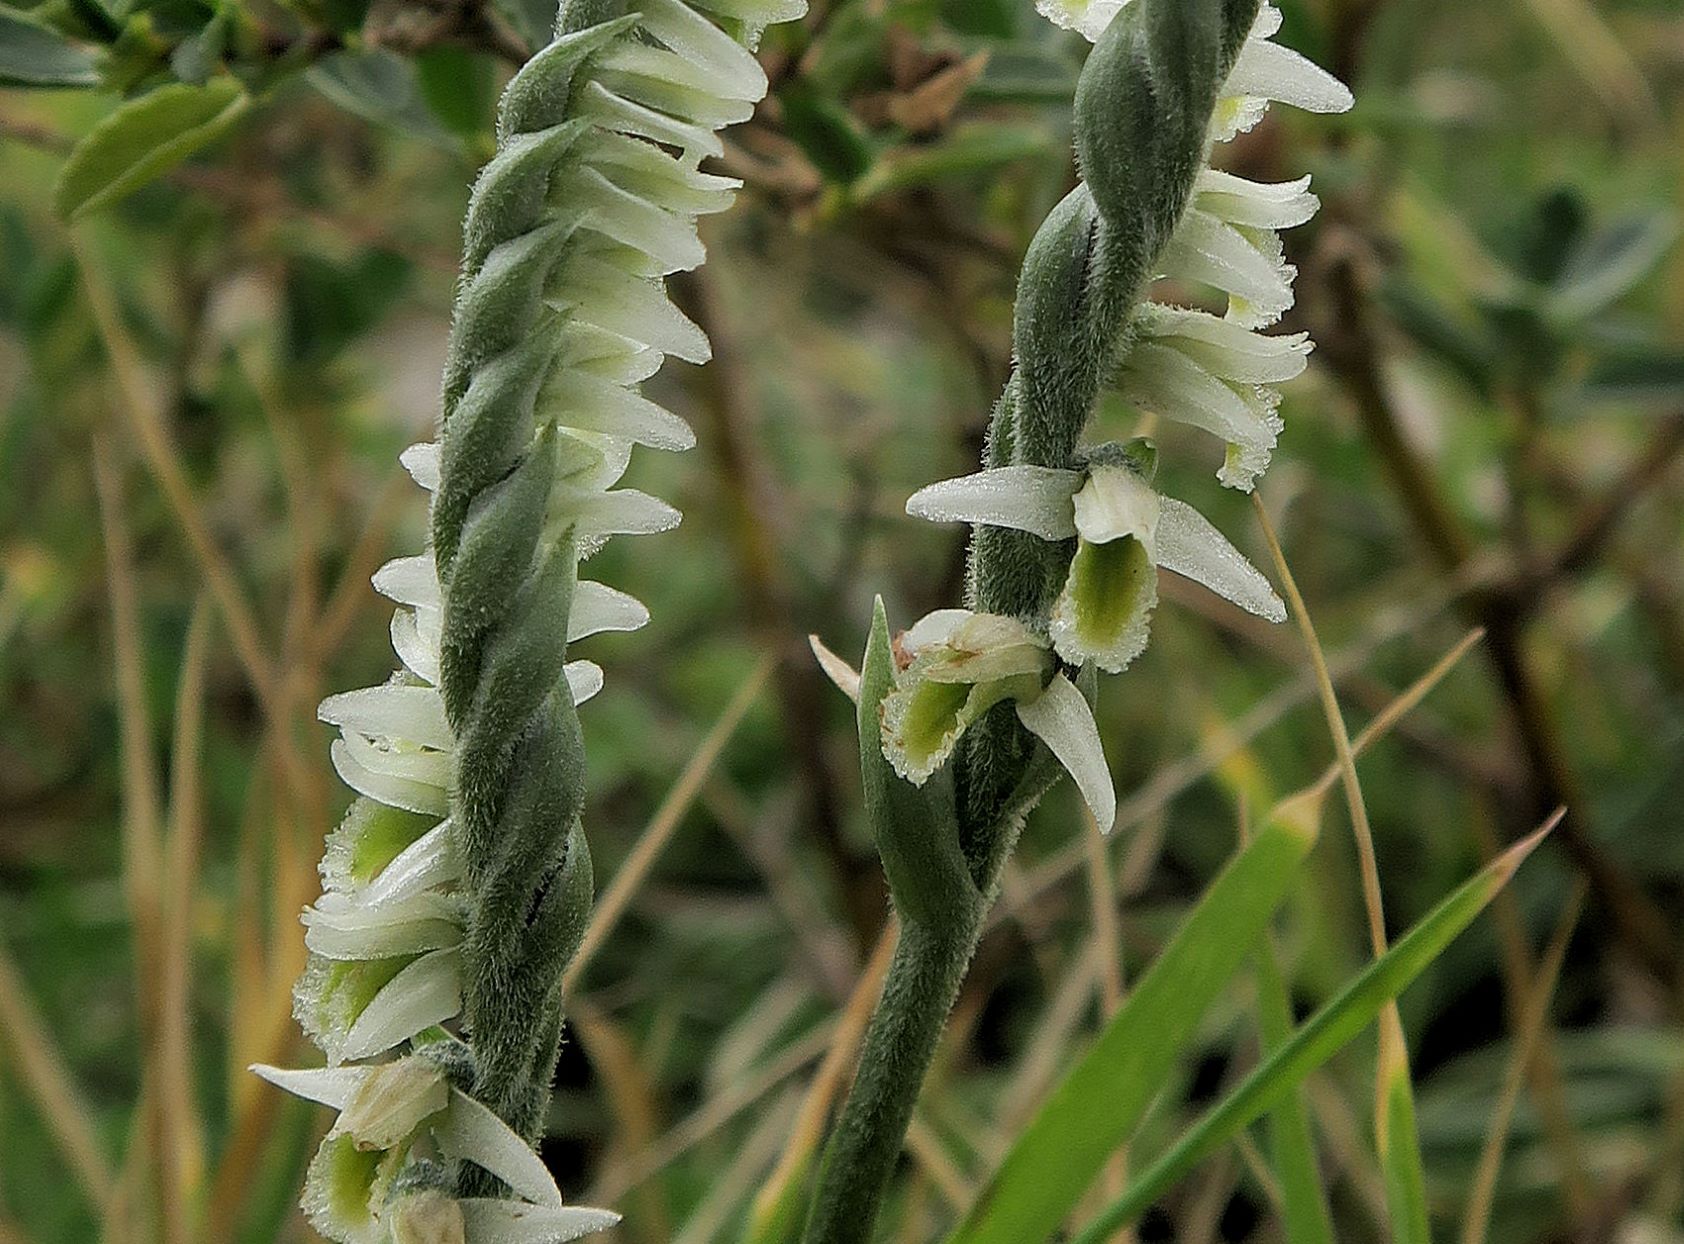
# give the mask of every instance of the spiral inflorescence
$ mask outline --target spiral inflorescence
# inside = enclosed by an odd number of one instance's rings
[[[1025,258],[1014,319],[1014,370],[992,416],[982,475],[925,490],[910,507],[915,514],[974,522],[967,602],[977,612],[1015,617],[1048,640],[1066,665],[1121,670],[1145,645],[1158,565],[1189,575],[1263,616],[1285,616],[1266,584],[1191,508],[1150,490],[1157,455],[1149,444],[1080,448],[1079,442],[1098,396],[1108,386],[1145,412],[1204,428],[1226,443],[1220,482],[1248,492],[1267,465],[1280,429],[1275,384],[1299,374],[1311,347],[1306,335],[1262,336],[1291,304],[1294,269],[1285,262],[1277,230],[1307,221],[1318,206],[1306,179],[1277,186],[1251,182],[1209,167],[1212,147],[1255,124],[1271,100],[1329,113],[1350,106],[1349,91],[1309,61],[1269,41],[1281,25],[1279,12],[1258,0],[1137,0],[1123,5],[1071,3],[1067,22],[1098,39],[1080,77],[1075,102],[1075,145],[1082,179],[1044,221]],[[966,830],[997,822],[1024,770],[1032,744],[1008,713],[996,711],[964,743],[957,775]],[[1147,301],[1154,281],[1214,289],[1227,303],[1223,314]]]
[[[430,552],[386,564],[374,585],[398,604],[391,636],[402,667],[386,685],[329,698],[320,715],[342,731],[332,750],[337,770],[360,797],[328,845],[322,898],[305,914],[311,961],[295,993],[298,1018],[331,1060],[323,1081],[270,1072],[271,1079],[346,1112],[313,1168],[305,1201],[319,1230],[338,1240],[385,1240],[388,1201],[414,1215],[466,1214],[468,1236],[503,1212],[474,1195],[512,1188],[540,1226],[539,1197],[510,1178],[523,1169],[495,1129],[532,1143],[541,1132],[563,1024],[561,981],[590,913],[593,874],[581,820],[586,787],[579,705],[602,686],[600,668],[567,658],[567,643],[601,631],[638,629],[649,615],[633,597],[578,577],[578,565],[613,535],[659,532],[677,524],[678,511],[648,494],[617,486],[635,445],[682,451],[695,441],[688,425],[638,392],[669,354],[700,364],[710,354],[704,333],[668,300],[663,279],[703,261],[696,218],[728,207],[738,183],[699,168],[723,150],[717,131],[749,116],[768,83],[750,48],[764,25],[800,16],[804,0],[566,0],[555,39],[513,77],[498,106],[496,155],[475,182],[465,224],[462,270],[444,377],[440,440],[405,451],[405,467],[432,496]],[[408,1131],[369,1142],[356,1093],[396,1093]],[[339,1063],[388,1057],[407,1042],[413,1053],[379,1066],[416,1070],[373,1077]],[[450,1140],[465,1132],[489,1139],[486,1157]]]

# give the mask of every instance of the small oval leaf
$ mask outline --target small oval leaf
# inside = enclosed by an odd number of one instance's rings
[[[0,7],[0,85],[31,87],[85,87],[97,85],[98,76],[94,62],[90,56],[73,45],[60,34],[6,7]]]
[[[63,220],[75,219],[117,201],[173,167],[227,131],[251,101],[239,82],[231,77],[221,77],[199,87],[179,83],[163,87],[119,106],[76,145],[63,168],[54,192],[54,210]]]

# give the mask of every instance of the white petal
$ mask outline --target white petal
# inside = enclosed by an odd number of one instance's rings
[[[915,656],[924,648],[947,642],[961,626],[976,616],[971,610],[952,608],[935,610],[921,618],[901,636],[901,645],[908,654]]]
[[[399,899],[372,903],[361,895],[354,899],[338,893],[326,893],[300,917],[306,928],[306,946],[314,953],[333,960],[375,960],[413,954],[459,945],[463,935],[459,905],[436,892],[425,891]]]
[[[579,108],[579,115],[597,122],[611,129],[682,149],[688,158],[723,155],[723,147],[718,137],[708,129],[677,119],[611,92],[597,80],[586,82]]]
[[[579,167],[559,180],[552,190],[552,202],[568,204],[571,209],[589,211],[585,225],[618,242],[645,252],[665,273],[697,268],[706,257],[694,223],[616,185],[593,168]],[[642,46],[621,42],[619,46],[628,50]],[[645,52],[666,56],[654,49],[643,48]]]
[[[400,461],[418,485],[429,492],[437,492],[440,478],[440,445],[435,442],[424,442],[409,446],[400,455]]]
[[[420,629],[418,612],[407,609],[399,609],[393,612],[390,630],[394,651],[407,669],[416,676],[435,686],[439,683],[439,655],[435,640],[430,644]],[[436,617],[439,611],[427,610]]]
[[[801,19],[809,9],[806,0],[693,0],[698,7],[731,19],[749,24],[769,25]]]
[[[562,1197],[542,1159],[494,1112],[480,1102],[456,1089],[451,1089],[449,1109],[432,1128],[441,1149],[447,1157],[472,1161],[505,1182],[514,1191],[529,1202],[556,1207],[562,1206]]]
[[[588,1234],[608,1229],[620,1221],[620,1216],[612,1211],[580,1206],[555,1207],[526,1204],[504,1199],[466,1199],[458,1202],[463,1212],[469,1244],[562,1244]]]
[[[639,6],[642,26],[669,48],[716,77],[720,93],[732,98],[759,101],[769,88],[766,75],[756,58],[742,45],[705,17],[679,0],[642,0]]]
[[[1286,620],[1286,608],[1266,578],[1207,520],[1192,507],[1174,498],[1164,497],[1159,529],[1158,560],[1160,567],[1190,578],[1252,613],[1277,623]]]
[[[1075,471],[1029,465],[1014,465],[935,483],[914,493],[905,506],[910,515],[932,521],[986,524],[1024,531],[1046,540],[1066,540],[1075,534],[1071,500],[1083,477]]]
[[[618,95],[707,130],[719,130],[747,119],[753,114],[753,103],[746,101],[732,100],[712,90],[698,89],[693,83],[699,76],[692,67],[669,51],[648,45],[633,45],[639,50],[631,55],[612,55],[597,62],[594,77]],[[682,67],[675,71],[670,67],[675,63]]]
[[[369,770],[358,761],[345,739],[336,739],[330,746],[330,758],[341,779],[355,791],[388,806],[418,813],[441,816],[448,811],[448,794],[443,788]]]
[[[809,634],[809,645],[821,668],[829,679],[851,700],[857,703],[860,692],[861,674],[846,661],[823,643],[816,634]]]
[[[559,489],[552,501],[552,512],[565,522],[577,522],[578,536],[582,543],[613,535],[654,534],[670,530],[678,525],[683,517],[678,510],[657,498],[633,489],[618,489],[606,492],[577,492]]]
[[[1136,314],[1134,323],[1143,337],[1153,338],[1182,352],[1208,372],[1224,380],[1247,384],[1275,384],[1294,379],[1303,372],[1313,345],[1307,333],[1267,336],[1201,311],[1147,303]]]
[[[646,607],[633,596],[593,581],[581,580],[576,584],[570,613],[567,638],[569,643],[601,632],[629,632],[637,630],[648,623],[650,616]]]
[[[371,772],[446,789],[450,783],[453,759],[448,752],[433,750],[415,750],[381,746],[378,741],[356,731],[344,730],[341,737],[350,755],[360,766]]]
[[[442,597],[433,556],[429,553],[390,560],[373,575],[372,582],[377,592],[400,604],[438,609],[442,608]]]
[[[1036,0],[1036,11],[1061,28],[1076,31],[1091,42],[1096,42],[1128,0]]]
[[[358,895],[359,900],[370,903],[391,903],[458,880],[463,874],[464,864],[454,844],[452,822],[446,818],[396,855]]]
[[[1262,327],[1274,322],[1293,304],[1292,282],[1297,270],[1274,257],[1273,246],[1262,246],[1230,225],[1195,207],[1188,210],[1161,256],[1160,265],[1165,275],[1210,285],[1240,299],[1250,310],[1242,322],[1244,327]]]
[[[304,1070],[278,1068],[263,1064],[252,1064],[247,1069],[263,1079],[294,1095],[338,1110],[344,1107],[373,1069],[366,1067],[334,1067]]]
[[[1116,818],[1116,796],[1091,706],[1080,691],[1063,675],[1056,675],[1036,700],[1017,703],[1017,713],[1024,726],[1043,740],[1073,778],[1102,832],[1109,833]]]
[[[720,212],[730,208],[741,180],[701,172],[684,161],[647,142],[598,129],[591,137],[588,158],[616,183],[655,201],[667,204],[671,209],[699,215]],[[751,56],[750,62],[759,68]]]
[[[540,400],[544,412],[565,426],[616,437],[662,450],[681,451],[694,447],[695,434],[686,421],[634,391],[576,368],[554,371]]]
[[[461,1008],[460,983],[460,952],[449,949],[431,952],[405,967],[378,993],[352,1025],[338,1054],[342,1060],[355,1060],[376,1055],[457,1014]]]
[[[1223,481],[1246,490],[1267,465],[1282,426],[1275,409],[1279,396],[1267,388],[1239,389],[1216,378],[1180,351],[1150,342],[1140,342],[1127,354],[1117,387],[1126,400],[1152,413],[1208,431],[1240,450],[1235,461],[1224,466]]]
[[[705,363],[712,355],[704,332],[672,304],[659,280],[630,274],[598,259],[582,256],[569,263],[556,293],[583,321],[695,364]]]
[[[444,751],[453,748],[454,739],[446,719],[441,695],[436,688],[389,683],[380,687],[360,689],[329,696],[318,707],[318,718],[323,722],[367,735],[382,736]]]
[[[1314,113],[1342,113],[1352,107],[1354,101],[1350,90],[1335,77],[1295,51],[1272,43],[1254,39],[1246,41],[1222,94],[1242,94],[1282,103]]]
[[[601,667],[590,661],[579,660],[566,663],[564,669],[575,707],[584,703],[599,693],[604,684],[604,674]]]
[[[1195,187],[1197,207],[1230,223],[1260,228],[1281,229],[1304,224],[1314,216],[1320,205],[1318,197],[1308,191],[1311,179],[1308,175],[1292,182],[1272,184],[1251,181],[1214,169],[1205,169],[1198,176]]]
[[[1098,466],[1093,469],[1088,480],[1074,498],[1074,527],[1083,540],[1091,544],[1101,544],[1128,537],[1139,539],[1150,557],[1154,546],[1154,535],[1158,519],[1158,496],[1148,483],[1125,466]]]

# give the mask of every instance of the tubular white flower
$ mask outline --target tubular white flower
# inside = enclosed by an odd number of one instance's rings
[[[1280,184],[1259,183],[1206,167],[1196,177],[1190,203],[1159,259],[1160,275],[1217,289],[1228,299],[1225,320],[1197,311],[1145,303],[1132,318],[1117,380],[1124,399],[1156,414],[1203,428],[1222,438],[1228,446],[1219,478],[1226,486],[1249,492],[1268,465],[1282,426],[1278,413],[1279,395],[1272,387],[1300,375],[1312,346],[1304,333],[1269,339],[1251,331],[1272,325],[1292,306],[1296,269],[1286,261],[1278,231],[1308,222],[1320,205],[1306,177]],[[1319,112],[1341,112],[1352,105],[1349,89],[1300,55],[1268,41],[1281,26],[1280,12],[1265,2],[1220,96],[1210,135],[1214,144],[1254,125],[1272,100]]]
[[[909,662],[880,707],[885,754],[899,775],[920,786],[947,762],[965,729],[988,709],[1005,699],[1038,694],[1053,663],[1047,644],[1016,619],[961,610],[943,610],[926,617],[899,638],[897,655]]]
[[[1348,110],[1354,102],[1348,87],[1295,51],[1268,42],[1280,29],[1283,15],[1271,4],[1265,2],[1217,103],[1212,124],[1212,140],[1220,143],[1252,128],[1261,118],[1270,102],[1279,102],[1316,113],[1338,113]]]
[[[1065,584],[1052,609],[1049,628],[1053,646],[1063,660],[1075,666],[1091,661],[1107,672],[1120,672],[1144,650],[1148,641],[1151,616],[1157,602],[1155,551],[1160,499],[1143,477],[1128,465],[1096,465],[1073,502],[1075,525],[1081,537]]]
[[[1055,653],[1076,667],[1090,661],[1108,672],[1120,672],[1144,650],[1157,597],[1156,574],[1161,567],[1191,578],[1253,613],[1279,622],[1285,611],[1266,579],[1193,508],[1155,492],[1149,481],[1156,459],[1147,442],[1127,446],[1107,445],[1094,449],[1086,472],[1010,466],[932,485],[912,496],[907,511],[927,519],[1005,526],[1049,540],[1079,539],[1068,575],[1049,617],[1048,632]],[[1210,408],[1209,426],[1227,439],[1246,438],[1266,454],[1275,432],[1248,402],[1246,386],[1232,387],[1218,376],[1287,374],[1302,366],[1307,337],[1267,338],[1198,312],[1156,307],[1141,323],[1142,339],[1129,354],[1147,359],[1138,385],[1125,367],[1123,389],[1149,408],[1174,410],[1184,419],[1190,410]],[[902,638],[902,651],[911,654],[948,641],[972,614],[963,610],[941,610],[927,616]],[[955,732],[914,768],[935,769],[977,710],[961,709],[951,723]],[[1189,378],[1183,390],[1153,394],[1144,384],[1166,376]]]
[[[1005,700],[1015,701],[1022,724],[1042,739],[1075,779],[1100,825],[1108,830],[1115,816],[1115,797],[1087,700],[1060,674],[1048,679],[1054,663],[1047,644],[1016,619],[952,608],[927,615],[897,639],[897,658],[907,662],[880,708],[884,753],[899,775],[920,786],[947,762],[964,731],[986,711]]]
[[[341,1112],[311,1165],[302,1202],[313,1226],[327,1238],[346,1244],[381,1244],[454,1238],[472,1244],[569,1239],[613,1225],[619,1217],[607,1210],[566,1206],[543,1161],[494,1112],[448,1083],[442,1070],[425,1056],[408,1056],[382,1065],[301,1071],[254,1065],[251,1070],[280,1088]],[[519,1200],[459,1202],[432,1189],[388,1200],[395,1176],[411,1156],[472,1162],[504,1182]],[[460,1236],[429,1234],[459,1221],[465,1229]],[[506,1207],[500,1212],[483,1209],[489,1205]]]
[[[1283,425],[1277,413],[1279,393],[1268,386],[1235,384],[1225,381],[1181,350],[1152,341],[1141,341],[1126,353],[1116,379],[1118,391],[1128,401],[1142,409],[1206,430],[1227,444],[1227,458],[1217,477],[1224,485],[1249,492],[1268,465]]]

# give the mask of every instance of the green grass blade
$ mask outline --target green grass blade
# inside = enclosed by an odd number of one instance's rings
[[[1270,1160],[1281,1188],[1285,1237],[1289,1244],[1334,1244],[1331,1218],[1321,1181],[1313,1133],[1302,1093],[1295,1086],[1271,1112],[1268,1122]],[[1277,1053],[1291,1039],[1292,1021],[1290,1002],[1271,938],[1264,935],[1257,956],[1258,1005],[1263,1048],[1266,1055]]]
[[[1376,1138],[1394,1244],[1431,1244],[1426,1197],[1424,1169],[1420,1151],[1411,1076],[1405,1038],[1395,1005],[1384,1008],[1377,1071]]]
[[[1017,1141],[952,1239],[952,1244],[1021,1244],[1049,1238],[1066,1218],[1112,1152],[1129,1137],[1184,1050],[1203,1012],[1242,964],[1293,883],[1318,831],[1322,796],[1296,796],[1281,805],[1219,875],[1090,1050],[1067,1075]]]
[[[1541,829],[1515,846],[1456,890],[1299,1029],[1297,1033],[1250,1074],[1222,1103],[1210,1111],[1142,1174],[1126,1192],[1085,1227],[1072,1244],[1098,1244],[1122,1226],[1134,1221],[1197,1163],[1273,1107],[1311,1072],[1368,1025],[1486,906],[1559,819],[1560,812]],[[1022,1235],[1022,1241],[1046,1238],[1044,1233]]]

